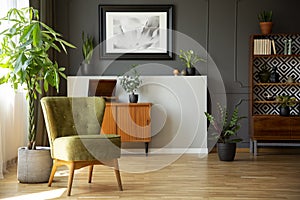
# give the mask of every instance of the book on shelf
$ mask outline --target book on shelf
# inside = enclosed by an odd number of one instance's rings
[[[254,50],[253,54],[256,55],[271,55],[273,49],[273,54],[277,54],[276,53],[275,43],[274,40],[266,39],[254,39]]]

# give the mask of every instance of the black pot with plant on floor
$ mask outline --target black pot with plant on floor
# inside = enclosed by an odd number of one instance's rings
[[[240,127],[239,121],[244,118],[247,118],[243,116],[241,117],[240,118],[238,111],[238,107],[236,106],[230,118],[227,109],[218,104],[218,117],[215,118],[215,117],[210,114],[206,112],[204,113],[211,124],[213,130],[212,133],[213,137],[217,142],[217,148],[219,159],[222,161],[233,161],[235,157],[236,151],[236,143],[242,141],[242,139],[237,137],[237,133],[241,126]],[[222,119],[219,121],[215,120],[217,119]]]

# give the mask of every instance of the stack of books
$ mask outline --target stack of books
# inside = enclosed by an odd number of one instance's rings
[[[253,54],[256,55],[267,55],[276,54],[276,51],[275,44],[274,40],[266,39],[254,39],[254,50]]]

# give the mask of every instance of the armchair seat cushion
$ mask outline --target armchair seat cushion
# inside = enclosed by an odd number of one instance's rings
[[[68,161],[90,161],[97,160],[101,161],[115,159],[120,157],[120,151],[121,143],[120,136],[112,134],[101,134],[97,135],[78,135],[62,137],[57,138],[53,141],[52,158]]]

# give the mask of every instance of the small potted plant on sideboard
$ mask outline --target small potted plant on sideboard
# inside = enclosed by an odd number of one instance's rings
[[[139,88],[142,83],[142,81],[140,77],[140,75],[135,68],[136,67],[139,65],[132,65],[132,69],[129,71],[132,71],[132,74],[124,74],[124,75],[120,77],[120,84],[124,90],[128,93],[129,93],[129,102],[132,103],[137,103],[138,101],[138,94],[135,94],[135,91]]]

